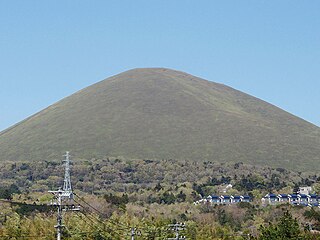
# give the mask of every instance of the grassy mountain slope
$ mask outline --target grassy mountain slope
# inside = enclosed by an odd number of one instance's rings
[[[107,79],[82,90],[66,98],[16,125],[0,133],[0,160],[35,160],[59,158],[63,151],[70,150],[74,155],[85,158],[108,156],[121,156],[133,158],[208,160],[223,162],[242,162],[303,170],[311,170],[320,169],[318,164],[320,157],[320,129],[315,126],[276,107],[258,99],[223,85],[207,81],[182,72],[166,69],[153,68],[149,69],[136,69],[125,72]]]

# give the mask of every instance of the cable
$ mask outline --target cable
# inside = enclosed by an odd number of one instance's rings
[[[85,215],[84,215],[89,221],[89,222],[86,222],[88,225],[94,229],[97,229],[101,231],[98,232],[94,232],[92,233],[97,233],[102,237],[105,239],[106,239],[106,236],[103,235],[99,232],[102,231],[105,232],[96,225],[91,224],[90,222],[91,221],[93,224],[94,222],[92,220]],[[77,211],[76,213],[83,221],[82,215],[80,215]]]
[[[37,235],[38,236],[30,235],[6,235],[0,236],[0,239],[7,239],[8,237],[23,238],[42,238],[50,236],[54,236],[54,234],[49,234],[51,235],[47,234],[49,235],[39,235],[41,236]]]
[[[107,232],[106,231],[105,229],[101,229],[98,225],[96,225],[96,222],[91,219],[90,217],[85,214],[81,212],[82,215],[81,215],[77,212],[76,211],[77,215],[79,215],[81,219],[83,214],[84,218],[85,217],[94,224],[95,224],[95,225],[89,224],[92,228],[95,228],[103,232]],[[102,223],[104,226],[120,237],[121,237],[120,233],[116,232],[115,230],[110,228],[103,223]],[[103,237],[105,237],[104,235]]]
[[[97,212],[98,214],[103,215],[103,213],[88,203],[79,196],[78,195],[74,193],[75,197],[76,196],[83,202]],[[111,219],[109,219],[105,220],[113,224],[122,226],[123,227],[126,229],[131,229],[131,227],[121,223],[115,222],[115,221]],[[75,200],[78,204],[82,205],[79,202],[74,199],[74,202]],[[101,221],[97,219],[100,223]]]
[[[99,223],[103,225],[105,229],[101,229],[100,227],[100,230],[106,232],[106,228],[109,232],[110,231],[114,233],[120,237],[121,237],[121,234],[116,231],[127,231],[127,229],[122,229],[116,228],[118,229],[112,228],[109,226],[108,226],[103,222],[93,216],[89,215],[89,216],[83,213],[82,213],[85,217],[89,219],[94,223],[95,223],[94,220],[91,219],[90,217],[91,217],[99,221]]]
[[[105,225],[105,223],[99,219],[100,218],[95,217],[95,220],[104,225]],[[110,220],[105,220],[113,224],[118,225],[120,225]],[[81,203],[80,203],[76,200],[74,198],[74,201],[80,205],[80,206],[84,208]],[[130,228],[128,227],[124,228],[126,229],[121,228],[123,229],[118,229],[121,230],[127,230]]]
[[[116,230],[125,231],[127,231],[131,229],[132,227],[116,222],[110,219],[107,219],[106,222],[108,222],[117,226]],[[140,227],[136,227],[137,230],[141,230],[140,233],[144,235],[147,235],[151,233],[150,228]],[[102,213],[97,209],[75,194],[79,199],[91,208],[97,212],[97,213],[102,215],[104,213]],[[106,226],[104,221],[103,223],[99,218],[91,216],[94,218],[94,219],[105,226]],[[161,236],[161,232],[157,231],[157,227],[153,233],[155,233],[157,235],[160,233]],[[75,202],[82,206],[82,204],[78,201],[74,199]],[[120,236],[117,232],[114,231],[114,227],[113,229],[109,229],[114,232]],[[88,217],[87,215],[84,216]],[[144,231],[146,232],[143,232]]]
[[[123,228],[119,228],[116,230],[123,230],[121,231],[129,230],[133,227],[128,226],[118,222],[115,222],[115,221],[111,219],[107,219],[106,221],[118,226],[118,227],[120,226]],[[75,193],[74,194],[75,196],[84,203],[95,211],[100,215],[103,215],[103,213],[84,200],[79,196]],[[141,230],[146,232],[148,234],[152,233],[151,231],[150,233],[150,228],[146,227],[136,227],[137,230]],[[154,231],[153,232],[154,233],[157,235],[158,233],[161,237],[162,234],[160,233],[164,231],[164,229],[155,227]],[[95,218],[97,221],[104,225],[106,224],[100,220],[101,219]],[[78,201],[74,199],[75,202],[82,206],[82,204],[78,202]]]

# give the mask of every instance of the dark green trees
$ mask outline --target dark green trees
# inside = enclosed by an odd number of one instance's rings
[[[298,221],[294,218],[292,216],[289,212],[287,210],[276,224],[272,224],[270,223],[267,227],[261,226],[260,231],[261,231],[260,235],[258,239],[261,240],[300,240],[307,239],[302,235],[304,235],[299,226]]]

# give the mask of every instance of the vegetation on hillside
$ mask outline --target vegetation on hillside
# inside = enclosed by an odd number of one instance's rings
[[[278,108],[258,99],[223,85],[211,82],[177,71],[166,69],[134,69],[112,77],[80,91],[68,97],[12,127],[0,133],[0,161],[15,160],[38,161],[60,159],[60,154],[67,150],[82,158],[98,158],[123,156],[132,159],[183,159],[191,161],[241,162],[256,165],[268,165],[272,167],[283,167],[293,170],[319,170],[320,136],[319,128]]]
[[[161,239],[172,236],[172,232],[168,231],[168,224],[179,222],[185,222],[188,226],[183,234],[190,239],[255,239],[265,240],[269,236],[277,236],[284,234],[280,226],[290,225],[296,234],[282,239],[295,239],[291,236],[300,236],[304,239],[318,239],[314,231],[320,229],[320,209],[316,208],[312,209],[285,205],[263,207],[260,203],[261,197],[270,192],[279,193],[290,193],[295,190],[297,186],[308,185],[313,185],[316,191],[320,190],[320,179],[318,175],[290,171],[282,168],[257,167],[241,163],[231,164],[225,164],[210,162],[194,162],[174,160],[133,160],[121,158],[108,158],[89,160],[74,160],[72,168],[72,180],[78,203],[82,204],[81,213],[67,213],[65,221],[66,228],[64,234],[67,239],[127,239],[132,227],[137,227],[142,234],[135,239]],[[62,185],[63,167],[60,161],[28,162],[14,162],[0,163],[0,181],[2,188],[0,192],[0,198],[4,199],[0,205],[0,219],[1,223],[0,236],[11,236],[11,240],[18,236],[42,235],[49,239],[54,239],[55,209],[46,205],[51,202],[52,196],[46,190],[54,190]],[[252,203],[241,203],[229,206],[204,204],[196,206],[192,202],[210,194],[223,194],[227,184],[233,184],[232,188],[227,188],[227,194],[248,194],[254,198]],[[87,206],[83,201],[92,205],[94,209]]]
[[[288,206],[270,206],[267,210],[250,203],[242,203],[231,206],[211,206],[207,205],[195,206],[182,203],[169,205],[163,204],[144,204],[146,205],[128,203],[122,206],[115,203],[109,203],[102,197],[87,195],[83,199],[95,208],[87,207],[78,197],[76,201],[82,203],[81,212],[69,212],[64,214],[64,228],[63,233],[64,239],[102,239],[117,240],[130,239],[131,231],[134,227],[137,234],[134,239],[160,240],[175,236],[169,229],[169,224],[180,222],[185,222],[186,228],[180,234],[190,240],[219,239],[236,239],[240,240],[253,239],[257,240],[288,239],[320,239],[320,235],[309,227],[312,221],[312,226],[320,224],[319,219],[313,217],[320,214],[319,209],[310,209]],[[1,212],[0,221],[0,238],[11,239],[32,238],[32,236],[41,237],[48,240],[55,239],[55,228],[56,220],[55,209],[51,207],[45,211],[40,211],[34,207],[33,211],[21,212],[19,207],[9,203],[1,203],[0,208]]]
[[[272,191],[290,193],[298,186],[313,185],[320,190],[320,175],[290,171],[282,168],[259,167],[241,163],[229,164],[223,164],[215,162],[196,162],[173,160],[150,160],[115,158],[107,158],[105,159],[74,160],[72,167],[72,179],[74,189],[83,192],[101,195],[106,194],[128,194],[130,202],[157,202],[168,201],[172,203],[179,202],[192,202],[204,196],[221,193],[224,184],[232,184],[233,188],[228,191],[234,194],[249,194],[256,197],[260,194],[265,194]],[[61,161],[19,162],[0,162],[0,182],[3,190],[0,189],[0,194],[6,190],[13,194],[21,191],[25,193],[42,192],[54,189],[63,184],[63,167]]]

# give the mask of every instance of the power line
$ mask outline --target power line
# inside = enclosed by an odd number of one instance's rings
[[[151,233],[149,226],[148,228],[144,227],[134,227],[134,228],[127,225],[125,225],[119,222],[115,222],[114,220],[108,219],[104,221],[111,223],[117,227],[116,230],[126,231],[130,230],[131,234],[130,232],[131,238],[133,234],[135,236],[139,236],[146,235],[141,231],[144,230],[145,230],[147,234],[153,233],[156,235],[160,233],[161,236],[161,232],[164,229],[156,228],[154,232],[153,230]],[[84,200],[79,196],[75,193],[74,194],[77,198],[78,199],[94,210],[97,213],[101,215],[103,215],[103,213]],[[101,221],[99,218],[95,217],[95,220],[99,222],[104,225],[105,225],[105,222]],[[83,208],[81,209],[85,209],[80,202],[76,200],[76,198],[73,200]],[[86,216],[84,213],[80,212]],[[134,231],[132,230],[133,228],[134,230]],[[157,231],[158,230],[159,230],[161,231]]]
[[[57,207],[57,224],[54,226],[57,230],[57,240],[61,240],[62,228],[64,228],[71,233],[63,224],[63,211],[75,211],[77,215],[81,217],[84,216],[89,220],[88,224],[94,229],[98,229],[100,237],[107,238],[102,233],[109,229],[108,235],[111,231],[120,237],[122,236],[116,231],[130,231],[131,240],[136,236],[140,236],[143,234],[140,230],[144,230],[148,233],[150,233],[150,228],[141,227],[139,228],[135,227],[131,227],[120,222],[110,219],[108,219],[103,222],[98,217],[88,216],[84,213],[81,212],[82,216],[77,212],[80,211],[80,206],[84,209],[83,205],[79,202],[80,201],[93,210],[101,216],[105,215],[101,211],[96,208],[75,193],[73,192],[71,183],[70,164],[70,155],[68,151],[64,156],[66,158],[62,161],[64,162],[65,170],[63,188],[56,191],[48,191],[53,194],[57,202],[51,204]],[[176,226],[176,234],[178,237],[174,239],[179,239],[179,231],[181,231],[182,226]],[[162,229],[157,228],[151,233],[154,234],[161,233]],[[96,221],[103,225],[104,229],[101,229],[96,223]],[[105,222],[108,222],[116,227],[111,227],[107,226]],[[80,205],[75,207],[75,204],[69,204],[74,202]],[[78,202],[74,197],[75,195],[79,200]],[[95,221],[91,219],[93,217]],[[80,234],[79,232],[75,234]],[[68,202],[65,204],[63,203]]]
[[[7,239],[8,237],[23,238],[43,238],[51,236],[53,236],[53,234],[48,234],[46,235],[4,235],[0,236],[0,239]]]
[[[103,213],[84,200],[79,196],[75,193],[74,194],[77,198],[78,196],[78,199],[84,203],[95,211],[100,215],[103,215]],[[126,229],[131,229],[131,227],[121,223],[117,222],[115,222],[115,221],[111,219],[107,219],[106,221],[112,223],[112,224],[120,226],[125,228]],[[74,199],[74,201],[81,205],[82,204],[78,202],[78,201]],[[96,220],[101,222],[101,220],[98,219]]]
[[[127,231],[127,229],[113,228],[109,226],[108,226],[103,222],[90,215],[89,216],[86,214],[82,212],[80,212],[76,214],[80,215],[78,214],[80,213],[90,221],[91,221],[92,224],[96,224],[94,225],[90,225],[94,228],[98,228],[100,231],[105,232],[109,234],[114,233],[120,237],[121,237],[121,234],[116,231]],[[94,220],[97,220],[102,226],[103,224],[104,229],[100,228]]]
[[[71,200],[73,200],[73,195],[71,183],[70,170],[70,156],[68,151],[64,156],[66,160],[63,160],[65,167],[65,172],[63,189],[60,189],[56,191],[48,191],[53,194],[56,200],[56,202],[52,204],[57,206],[57,225],[56,223],[55,227],[57,230],[57,240],[61,240],[62,230],[63,226],[64,228],[63,222],[63,218],[62,211],[77,211],[81,210],[78,208],[73,204],[67,205],[69,204],[63,205],[63,201],[67,199],[70,203]]]
[[[83,212],[79,212],[82,214],[87,218],[93,223],[96,224],[95,220],[96,221],[97,221],[106,228],[111,231],[119,235],[121,235],[115,231],[117,230],[122,231],[129,231],[127,230],[131,227],[122,228],[118,228],[120,227],[118,225],[117,228],[111,227],[107,226],[105,222],[102,221],[96,217],[90,215],[90,216],[89,218],[89,216]],[[115,223],[109,221],[110,223],[115,224]],[[93,220],[90,218],[91,217],[95,219]],[[101,231],[105,231],[107,230],[103,230]]]
[[[77,215],[82,219],[83,219],[82,216],[82,215],[86,217],[89,221],[89,222],[86,221],[87,224],[94,229],[96,229],[101,230],[98,232],[92,232],[94,233],[98,233],[101,237],[106,238],[106,236],[104,236],[100,231],[104,232],[106,232],[100,228],[99,227],[94,221],[84,214],[80,215],[80,213],[76,212]]]

